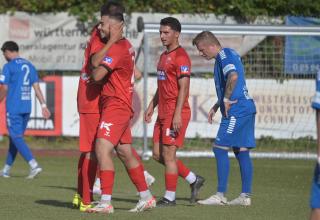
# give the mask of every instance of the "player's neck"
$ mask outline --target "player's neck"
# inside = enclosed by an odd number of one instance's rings
[[[180,47],[179,43],[178,42],[170,45],[169,45],[166,47],[167,51],[165,52],[169,53],[175,50]]]
[[[9,58],[9,62],[10,61],[19,57],[19,53],[12,53]]]

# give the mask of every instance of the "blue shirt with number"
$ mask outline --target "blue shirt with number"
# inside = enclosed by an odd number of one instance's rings
[[[19,57],[14,59],[13,59],[4,65],[2,72],[0,76],[0,84],[4,84],[8,86],[8,90],[6,100],[6,111],[11,114],[31,113],[31,90],[33,84],[39,81],[37,72],[35,68],[28,60]]]
[[[223,116],[225,116],[225,108],[223,100],[225,93],[227,78],[232,72],[236,72],[238,75],[237,83],[231,95],[230,100],[237,100],[237,103],[231,105],[231,107],[228,113],[229,116],[240,117],[256,113],[256,108],[253,99],[249,96],[248,91],[245,80],[244,69],[240,56],[232,49],[228,48],[222,48],[216,58],[214,69],[214,78],[218,100],[220,106],[220,110]]]

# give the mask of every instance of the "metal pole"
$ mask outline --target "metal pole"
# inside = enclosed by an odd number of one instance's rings
[[[144,112],[147,108],[148,102],[148,72],[149,56],[148,35],[147,33],[144,33],[143,45],[144,57],[144,66],[143,77],[144,75],[143,84],[143,108]],[[147,156],[148,146],[148,140],[147,125],[144,121],[143,123],[143,150],[142,159],[144,160],[148,160],[149,158],[148,154]]]
[[[254,35],[259,36],[257,35],[270,36],[320,36],[320,26],[304,26],[282,25],[240,25],[218,24],[214,25],[204,24],[182,24],[182,33],[192,34],[196,34],[202,32],[200,31],[206,30],[210,31],[215,34],[232,35]],[[156,23],[144,23],[144,33],[157,33],[160,25]]]

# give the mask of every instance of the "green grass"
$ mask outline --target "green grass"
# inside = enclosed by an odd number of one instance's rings
[[[39,178],[32,180],[23,179],[29,172],[27,164],[19,157],[12,171],[12,177],[8,179],[0,178],[0,220],[16,220],[55,219],[59,220],[92,219],[121,219],[140,220],[147,219],[160,220],[179,219],[184,220],[189,219],[242,220],[288,220],[296,220],[307,219],[309,215],[309,193],[313,167],[313,161],[295,160],[253,160],[254,164],[253,205],[249,207],[222,207],[190,205],[188,201],[190,190],[188,185],[180,179],[178,184],[177,199],[177,206],[173,208],[156,209],[142,213],[128,213],[128,210],[134,206],[137,200],[135,190],[119,160],[115,158],[116,172],[113,200],[113,204],[115,208],[115,213],[107,217],[102,214],[93,214],[81,213],[77,210],[71,208],[71,201],[75,191],[76,181],[76,175],[77,157],[36,157],[44,169]],[[206,198],[214,192],[216,187],[216,180],[215,159],[192,158],[194,159],[182,159],[190,168],[206,178],[206,182],[200,194],[200,198]],[[152,188],[152,191],[157,198],[163,196],[164,188],[163,168],[151,160],[145,162],[145,166],[156,178],[156,182]],[[231,165],[228,199],[232,199],[238,195],[240,188],[240,182],[239,169],[236,161],[232,158]],[[5,158],[1,156],[0,160],[2,164]]]

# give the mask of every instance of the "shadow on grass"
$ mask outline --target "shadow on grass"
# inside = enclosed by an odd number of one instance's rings
[[[58,207],[62,207],[70,209],[73,209],[71,202],[64,202],[56,200],[36,200],[35,203],[43,205]]]
[[[35,203],[43,205],[58,207],[62,207],[70,209],[74,209],[71,203],[72,202],[67,202],[55,200],[36,200]],[[113,197],[112,201],[124,202],[136,204],[138,200],[134,199],[115,198],[114,198]],[[115,208],[121,210],[123,208]],[[128,209],[124,209],[123,210],[126,210]]]
[[[185,198],[179,197],[177,197],[176,200],[179,201],[185,201],[189,202],[190,198],[187,198],[183,197]]]
[[[60,186],[43,186],[41,187],[53,188],[60,189],[64,189],[74,191],[76,192],[77,189],[74,187]]]
[[[114,197],[113,196],[112,201],[123,202],[134,203],[135,205],[138,201],[138,199],[132,199],[120,198]]]

